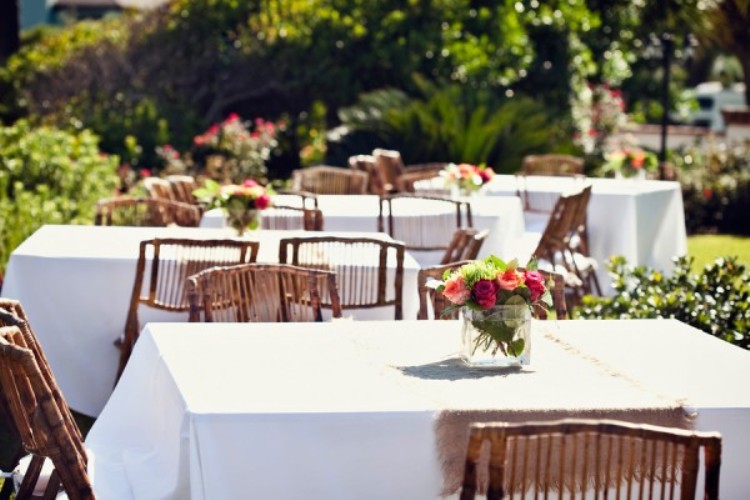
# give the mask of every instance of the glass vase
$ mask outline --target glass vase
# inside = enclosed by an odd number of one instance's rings
[[[530,330],[531,324],[531,309],[526,305],[498,305],[486,310],[477,311],[467,308],[462,309],[463,324],[461,357],[468,366],[480,368],[507,368],[518,367],[530,364],[531,344]]]
[[[227,222],[229,226],[236,230],[239,236],[242,236],[247,229],[256,229],[259,225],[259,215],[258,210],[241,210],[231,209],[227,211]]]

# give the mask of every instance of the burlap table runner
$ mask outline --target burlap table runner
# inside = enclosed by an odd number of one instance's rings
[[[684,402],[676,395],[658,394],[643,384],[566,342],[557,332],[553,322],[546,324],[535,322],[533,330],[532,364],[520,371],[497,371],[467,368],[455,355],[419,364],[393,364],[393,350],[388,348],[390,369],[383,376],[397,377],[401,387],[429,400],[435,409],[435,435],[436,451],[443,475],[443,494],[456,493],[461,483],[470,423],[497,421],[515,422],[553,420],[563,418],[606,418],[673,427],[691,428],[691,419],[684,409]],[[405,353],[418,353],[425,362],[440,349],[427,346],[402,346]],[[367,349],[379,348],[370,344]],[[370,351],[370,355],[377,357],[377,353]],[[551,469],[559,470],[555,464]]]

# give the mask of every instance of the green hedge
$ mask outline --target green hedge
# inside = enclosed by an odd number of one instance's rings
[[[680,257],[675,259],[675,267],[671,276],[642,266],[633,267],[628,265],[624,257],[613,257],[608,264],[615,294],[611,297],[584,296],[583,305],[574,310],[573,317],[588,319],[616,319],[675,318],[717,337],[746,349],[750,349],[750,272],[733,257],[717,259],[697,274],[691,273],[692,258]]]
[[[92,223],[97,199],[112,195],[117,183],[116,170],[117,158],[104,155],[98,150],[98,138],[88,130],[75,134],[48,127],[33,128],[27,121],[20,121],[10,127],[0,128],[0,268],[4,268],[12,251],[25,239],[43,224]]]

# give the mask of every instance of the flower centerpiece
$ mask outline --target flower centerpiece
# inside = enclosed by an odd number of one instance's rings
[[[202,188],[197,189],[193,193],[199,201],[205,203],[208,208],[220,208],[225,211],[228,224],[237,231],[240,236],[247,229],[257,229],[259,225],[259,212],[271,206],[271,190],[261,185],[252,179],[247,179],[241,184],[220,185],[216,182],[210,179],[205,181]]]
[[[658,165],[658,160],[655,154],[637,147],[631,147],[613,151],[605,154],[605,161],[604,170],[614,172],[616,177],[627,178],[646,178],[646,172],[655,170]]]
[[[473,261],[452,272],[447,272],[443,281],[438,283],[436,289],[452,304],[444,313],[460,308],[463,316],[463,344],[462,357],[468,365],[482,367],[510,367],[528,364],[530,360],[530,321],[533,312],[553,305],[550,291],[552,283],[547,283],[542,275],[536,268],[536,262],[532,260],[524,269],[520,268],[517,260],[506,262],[493,255],[483,260]]]
[[[440,176],[444,178],[446,188],[456,192],[460,196],[466,197],[477,192],[493,178],[495,174],[492,168],[482,164],[478,166],[466,163],[455,164],[450,163],[440,172]]]

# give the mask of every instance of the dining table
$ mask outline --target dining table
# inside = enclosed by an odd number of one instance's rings
[[[673,268],[674,256],[684,256],[687,252],[687,236],[681,187],[678,182],[640,179],[628,179],[519,175],[497,175],[481,189],[481,197],[520,197],[524,200],[526,241],[520,253],[527,254],[533,250],[546,225],[551,211],[560,195],[583,187],[586,182],[593,186],[587,213],[587,224],[590,256],[597,262],[597,276],[605,292],[609,293],[610,278],[605,265],[612,255],[624,256],[629,264],[645,266],[668,272]],[[439,189],[444,189],[444,179],[437,177],[415,183],[415,189],[419,192],[435,193]]]
[[[750,456],[750,394],[744,385],[750,372],[750,353],[675,320],[598,320],[532,321],[532,363],[516,371],[472,369],[458,359],[461,322],[453,320],[364,322],[343,320],[305,325],[286,323],[247,324],[147,323],[120,382],[87,437],[95,491],[100,498],[202,499],[207,498],[407,499],[454,498],[461,481],[470,421],[548,421],[565,417],[606,418],[689,429],[719,431],[723,437],[721,493],[723,499],[744,499],[750,489],[746,466]]]
[[[113,342],[123,334],[130,303],[141,241],[159,238],[217,239],[238,237],[234,230],[173,227],[131,227],[67,225],[44,225],[13,251],[8,262],[2,296],[19,300],[24,308],[65,397],[72,408],[86,415],[97,416],[111,394],[118,364],[119,351]],[[246,232],[244,238],[260,241],[257,262],[276,263],[279,257],[279,242],[282,238],[310,236],[310,232],[262,230]],[[407,251],[405,255],[402,295],[404,318],[416,318],[418,309],[417,276],[419,265]],[[174,312],[139,306],[139,318],[142,325],[150,321],[187,321],[189,312]],[[394,319],[393,306],[368,309],[345,309],[343,315],[361,320]],[[315,233],[326,236],[360,236],[392,240],[384,233],[326,232]],[[388,261],[387,285],[392,285],[396,263]],[[362,266],[377,267],[378,263],[363,261]]]
[[[485,257],[493,254],[509,260],[514,257],[525,230],[521,200],[514,196],[498,198],[479,198],[468,200],[471,205],[473,227],[479,230],[487,230],[488,234],[480,250],[479,257]],[[377,231],[380,197],[375,195],[317,195],[318,207],[322,211],[324,231]],[[428,234],[433,231],[436,225],[431,225],[430,217],[443,217],[448,208],[441,204],[434,206],[415,203],[413,206],[405,206],[403,210],[394,216],[399,224],[409,224],[408,219],[412,221],[412,226]],[[213,228],[227,227],[226,217],[221,209],[212,209],[203,214],[200,227]],[[412,251],[412,254],[422,267],[439,264],[444,251]],[[280,194],[273,197],[273,202],[278,205],[299,205],[300,197]],[[453,234],[443,236],[446,247]],[[273,216],[261,210],[261,217]]]

